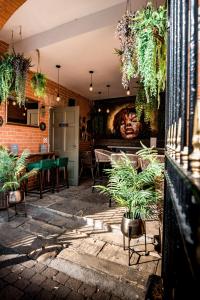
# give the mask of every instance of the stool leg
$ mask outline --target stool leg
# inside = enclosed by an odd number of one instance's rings
[[[68,189],[69,187],[68,174],[67,166],[66,165],[65,169],[66,183]]]
[[[58,166],[56,169],[56,179],[57,191],[58,193],[60,191],[59,187],[60,183],[59,179],[60,175],[60,171]]]
[[[38,175],[39,179],[39,187],[40,195],[40,199],[42,199],[42,193],[43,187],[42,178],[43,176],[42,175],[43,171],[41,171],[43,170],[39,171]]]

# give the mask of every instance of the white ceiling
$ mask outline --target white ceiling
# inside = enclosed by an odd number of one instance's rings
[[[110,98],[125,96],[125,91],[122,89],[119,59],[114,53],[113,49],[119,47],[119,43],[115,35],[116,23],[125,10],[126,1],[122,0],[78,0],[74,1],[70,0],[27,0],[24,5],[20,7],[8,21],[0,33],[0,39],[9,42],[11,37],[11,33],[14,29],[14,37],[16,42],[16,48],[24,52],[27,56],[31,56],[34,66],[37,62],[35,48],[39,48],[41,53],[41,62],[42,72],[46,74],[52,80],[57,81],[57,70],[55,64],[61,64],[60,77],[60,83],[70,89],[90,99],[108,98],[106,85],[111,84],[109,95]],[[146,0],[133,0],[131,9],[135,10],[141,8],[146,2]],[[90,77],[89,70],[94,70],[93,81],[94,89],[93,93],[89,92]],[[135,94],[134,85],[136,80],[131,83],[131,94]],[[22,42],[19,36],[19,26],[22,26]],[[165,1],[159,0],[158,4]],[[103,93],[99,96],[98,91]]]

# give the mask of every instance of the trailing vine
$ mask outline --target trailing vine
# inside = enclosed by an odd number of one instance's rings
[[[23,54],[16,54],[14,53],[10,54],[6,54],[0,58],[0,97],[1,102],[6,100],[9,95],[14,94],[16,98],[16,100],[19,104],[20,105],[25,103],[25,88],[27,76],[28,71],[31,65],[31,59],[29,58],[25,58]]]
[[[14,90],[16,95],[16,99],[19,104],[20,105],[25,103],[25,92],[26,82],[28,71],[31,66],[31,59],[29,58],[25,58],[23,54],[15,54],[13,58],[13,62],[14,80]]]
[[[115,49],[117,54],[120,56],[122,77],[122,84],[126,90],[131,79],[138,76],[143,84],[147,102],[148,103],[153,102],[148,106],[153,108],[156,101],[158,107],[160,101],[159,94],[165,89],[166,73],[166,49],[167,27],[167,11],[165,7],[161,6],[157,9],[153,7],[150,1],[145,8],[138,11],[134,14],[130,12],[125,14],[119,22],[118,22],[116,34],[120,42],[120,49]]]
[[[7,54],[5,54],[5,55],[1,57],[0,64],[0,102],[4,101],[9,95],[11,87],[13,83],[13,63],[12,65],[13,60],[13,56],[11,56]]]
[[[147,99],[147,103],[156,97],[158,100],[158,106],[159,104],[159,93],[165,89],[166,73],[166,44],[167,22],[167,12],[165,8],[161,5],[158,9],[154,9],[151,2],[149,2],[146,8],[140,11],[137,11],[131,25],[132,35],[136,41],[136,45],[138,72],[144,87]]]
[[[34,91],[34,95],[37,97],[44,97],[46,93],[46,84],[47,80],[45,75],[42,73],[38,72],[34,74],[31,79],[31,86]]]
[[[37,97],[44,97],[46,93],[46,86],[47,80],[45,75],[41,72],[40,65],[40,53],[39,49],[36,49],[38,61],[37,64],[37,72],[32,76],[31,81],[31,86],[34,92],[34,95]]]
[[[135,16],[130,12],[126,12],[126,13],[118,23],[116,32],[116,36],[119,38],[120,42],[120,49],[115,49],[115,53],[119,55],[121,63],[122,81],[122,85],[126,90],[129,86],[130,79],[137,76],[137,66],[135,62],[136,58],[135,53],[135,43],[134,38],[132,34],[130,26],[132,21],[132,18]]]
[[[143,85],[141,84],[139,88],[138,93],[136,97],[135,103],[135,107],[138,120],[140,120],[142,116],[143,113],[144,115],[144,122],[147,123],[151,122],[154,113],[157,109],[157,101],[155,97],[150,100],[152,101],[148,102],[147,101],[145,91]]]

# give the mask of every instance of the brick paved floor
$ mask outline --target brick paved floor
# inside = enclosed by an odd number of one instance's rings
[[[70,277],[63,273],[46,266],[34,260],[30,260],[24,256],[21,256],[14,253],[12,255],[8,254],[8,260],[6,253],[9,249],[5,249],[5,252],[0,257],[0,299],[5,300],[21,300],[42,299],[46,300],[57,299],[82,300],[86,299],[89,300],[120,300],[117,297],[107,293],[96,286],[91,286],[80,281]]]

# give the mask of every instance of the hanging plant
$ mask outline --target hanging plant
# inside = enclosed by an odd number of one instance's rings
[[[0,94],[1,102],[6,100],[10,94],[15,96],[16,100],[18,103],[20,105],[25,103],[25,88],[27,76],[28,71],[31,65],[31,59],[29,58],[25,58],[23,54],[17,54],[14,53],[10,54],[6,54],[1,58],[0,63]]]
[[[45,75],[39,72],[38,72],[34,74],[31,79],[31,86],[34,92],[34,95],[37,97],[44,97],[46,93],[46,84],[47,80]]]
[[[9,55],[10,54],[6,54],[2,56],[0,60],[0,102],[3,102],[9,95],[11,87],[12,86],[14,77],[13,76],[13,63],[12,65],[13,60],[13,56]]]
[[[115,54],[119,55],[121,64],[122,80],[122,85],[126,90],[129,86],[130,79],[137,76],[137,66],[135,62],[136,58],[135,53],[135,41],[131,31],[131,27],[130,26],[132,22],[133,17],[134,17],[133,13],[127,10],[125,14],[118,23],[116,32],[116,36],[117,36],[120,42],[120,49],[115,49]]]
[[[37,70],[37,72],[32,76],[31,81],[31,86],[34,92],[34,95],[37,97],[44,97],[46,93],[46,87],[47,81],[46,77],[42,72],[41,74],[40,65],[40,53],[38,49],[36,49],[38,57]]]
[[[150,99],[152,100],[148,102],[147,101],[147,100],[144,88],[142,84],[140,84],[140,85],[137,96],[136,95],[135,106],[136,112],[138,120],[140,120],[142,116],[143,113],[144,115],[144,122],[147,123],[151,122],[151,121],[153,118],[153,116],[157,109],[157,100],[155,97]]]
[[[165,88],[166,74],[166,53],[167,23],[167,11],[162,5],[158,9],[154,9],[151,2],[149,2],[146,8],[140,11],[137,11],[131,25],[132,35],[136,42],[135,48],[137,57],[138,72],[140,76],[142,82],[144,86],[147,102],[153,101],[152,99],[156,98],[158,101],[158,107],[159,105],[159,95],[162,90],[163,92]]]
[[[14,91],[16,95],[16,99],[19,105],[24,104],[25,102],[25,90],[27,77],[28,71],[31,66],[31,59],[29,58],[25,58],[23,54],[14,54],[12,62],[13,66],[14,76]]]

